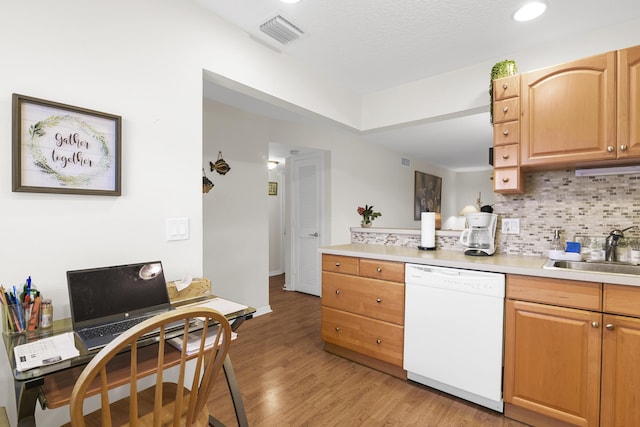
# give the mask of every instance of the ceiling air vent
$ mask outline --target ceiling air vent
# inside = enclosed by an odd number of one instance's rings
[[[300,38],[304,33],[301,29],[296,26],[280,15],[278,15],[260,25],[260,30],[282,44],[287,44]]]

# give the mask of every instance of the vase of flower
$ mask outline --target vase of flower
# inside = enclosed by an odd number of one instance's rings
[[[373,212],[373,206],[365,205],[365,207],[358,207],[357,210],[358,214],[362,216],[361,227],[366,228],[370,228],[374,219],[382,215],[380,212]]]

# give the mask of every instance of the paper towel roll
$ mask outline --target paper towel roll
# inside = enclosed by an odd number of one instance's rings
[[[421,217],[421,246],[425,248],[435,248],[435,212],[422,212]]]

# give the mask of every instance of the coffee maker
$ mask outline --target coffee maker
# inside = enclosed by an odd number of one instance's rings
[[[463,251],[465,255],[482,256],[486,256],[493,255],[495,251],[495,234],[497,222],[497,215],[492,213],[482,212],[477,213],[469,213],[465,215],[466,220],[468,227],[464,230],[460,236],[460,242],[467,248]]]

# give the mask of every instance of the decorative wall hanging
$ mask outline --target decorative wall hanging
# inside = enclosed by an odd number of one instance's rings
[[[268,195],[272,195],[275,196],[277,195],[277,191],[278,183],[276,182],[268,182]]]
[[[432,212],[441,213],[441,200],[442,178],[417,171],[415,171],[415,181],[414,192],[415,196],[414,207],[414,220],[421,220],[421,212]]]
[[[228,172],[229,172],[231,168],[228,164],[222,157],[221,151],[219,151],[218,158],[216,162],[214,163],[209,161],[210,165],[211,171],[217,171],[219,174],[224,175]]]
[[[202,172],[203,172],[202,183],[202,192],[204,193],[208,193],[214,186],[213,182],[207,177],[205,173],[205,169],[203,167]]]
[[[13,160],[12,191],[19,192],[61,193],[120,196],[121,190],[121,117],[109,114],[17,94],[13,94],[12,104],[13,110],[12,139]]]

